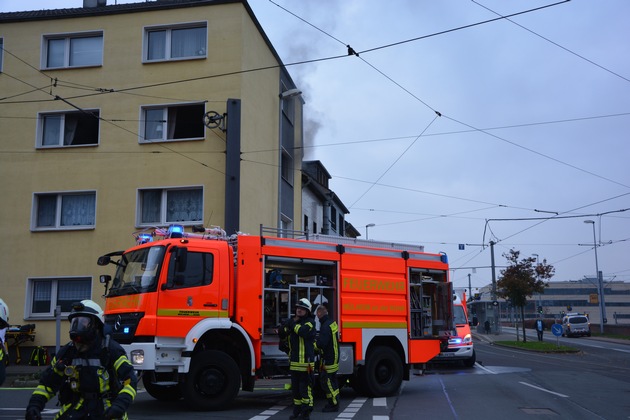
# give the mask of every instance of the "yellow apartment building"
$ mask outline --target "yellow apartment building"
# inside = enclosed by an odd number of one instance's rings
[[[301,230],[302,97],[245,0],[165,0],[117,5],[100,0],[77,0],[77,8],[67,9],[0,13],[0,227],[4,238],[0,258],[0,295],[9,306],[11,325],[36,324],[34,341],[23,345],[56,345],[56,308],[60,306],[61,344],[67,342],[67,317],[71,303],[88,297],[103,305],[103,289],[98,280],[102,269],[95,262],[100,255],[134,245],[133,231],[170,224],[220,226],[230,234],[239,231],[257,235],[261,226]]]

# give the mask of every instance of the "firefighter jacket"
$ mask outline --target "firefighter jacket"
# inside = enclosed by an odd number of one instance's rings
[[[338,327],[337,323],[330,319],[328,315],[325,315],[320,318],[320,332],[315,344],[316,351],[318,351],[322,356],[322,364],[328,373],[334,373],[338,371],[339,365]]]
[[[30,399],[27,412],[34,408],[41,412],[47,402],[58,393],[60,410],[54,419],[87,418],[98,420],[106,418],[105,413],[108,409],[118,414],[113,418],[128,419],[126,412],[136,396],[137,380],[135,372],[122,346],[108,337],[95,340],[88,350],[81,354],[72,342],[62,347],[52,361],[50,366],[43,372],[39,384]]]
[[[310,316],[305,316],[297,320],[290,318],[283,327],[284,331],[284,336],[288,336],[289,348],[290,370],[295,371],[311,372],[313,368],[314,358],[314,343],[316,330],[315,329],[314,319]]]

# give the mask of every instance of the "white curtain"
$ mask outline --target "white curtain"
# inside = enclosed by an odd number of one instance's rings
[[[60,135],[61,131],[62,115],[49,115],[43,117],[43,129],[42,146],[56,146],[60,145]]]
[[[160,30],[158,31],[152,31],[148,32],[148,37],[147,60],[156,60],[165,59],[166,43],[166,30]]]
[[[66,114],[64,120],[64,145],[71,145],[74,143],[75,135],[78,124],[78,114]]]
[[[141,192],[141,223],[146,224],[151,223],[158,224],[160,223],[161,205],[162,190],[149,190]]]
[[[102,36],[94,36],[90,37],[74,38],[70,39],[70,47],[69,66],[83,66],[98,65],[102,64],[103,38]]]
[[[175,190],[167,192],[167,222],[185,222],[202,221],[203,210],[202,195],[202,189],[196,189],[194,190]]]
[[[62,196],[61,211],[61,226],[93,226],[95,223],[95,194],[79,194],[75,195],[68,195]]]
[[[47,313],[51,312],[51,286],[52,286],[50,281],[33,281],[33,290],[32,313]]]
[[[193,28],[175,29],[171,31],[171,58],[193,57],[200,56],[204,56],[206,53],[206,49],[207,31],[205,26],[200,28]]]
[[[55,195],[38,195],[37,198],[37,227],[54,227],[56,218],[57,196]]]

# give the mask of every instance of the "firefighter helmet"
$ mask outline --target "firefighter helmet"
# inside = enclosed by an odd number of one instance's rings
[[[5,328],[9,326],[8,321],[9,323],[9,309],[5,302],[0,298],[0,328]]]
[[[104,323],[104,318],[103,311],[100,306],[91,300],[85,300],[73,304],[71,312],[68,317],[71,323],[70,330],[70,336],[71,340],[81,344],[91,344],[98,335],[98,331],[103,329]]]
[[[302,298],[296,303],[296,307],[300,307],[306,309],[310,314],[312,307],[312,306],[310,302],[307,298]]]

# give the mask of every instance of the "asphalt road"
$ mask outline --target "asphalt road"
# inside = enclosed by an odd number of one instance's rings
[[[341,411],[337,413],[320,413],[325,401],[318,399],[312,419],[370,419],[374,420],[431,418],[448,419],[530,419],[535,416],[575,419],[630,419],[630,403],[627,396],[630,391],[630,345],[598,341],[591,338],[565,339],[567,344],[580,348],[582,352],[570,354],[543,354],[509,349],[478,339],[476,345],[478,363],[473,368],[467,369],[460,365],[434,365],[423,376],[413,376],[409,382],[405,382],[398,395],[386,398],[363,398],[347,387],[343,389],[341,395]],[[205,413],[187,411],[184,401],[163,403],[154,400],[141,390],[129,413],[131,420],[170,419],[184,416],[188,419],[286,419],[290,414],[291,394],[284,389],[282,381],[262,382],[254,393],[241,393],[231,408],[225,411]],[[21,419],[32,389],[2,388],[0,392],[0,419]],[[56,408],[51,401],[43,419],[52,419]],[[556,340],[549,334],[548,340]]]

